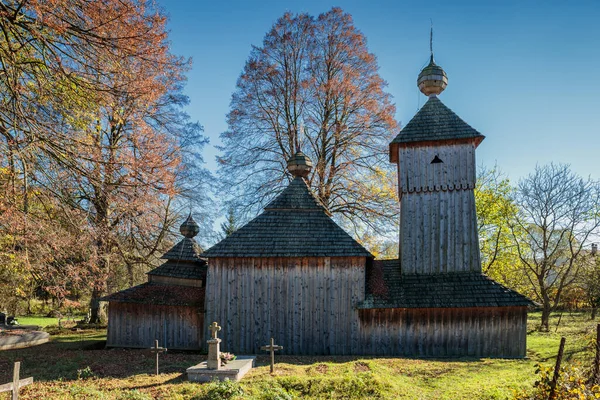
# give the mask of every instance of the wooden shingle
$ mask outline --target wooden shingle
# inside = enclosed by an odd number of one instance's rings
[[[373,257],[370,253],[330,218],[326,210],[312,193],[305,180],[301,177],[296,177],[285,190],[266,207],[264,212],[248,223],[203,253],[201,257],[321,257],[335,256],[346,257],[356,256]]]
[[[426,141],[452,140],[463,139],[478,139],[483,140],[484,136],[456,115],[451,109],[446,106],[436,97],[432,96],[402,130],[390,144],[411,143]]]
[[[200,311],[203,311],[204,303],[204,293],[205,289],[202,287],[194,287],[174,285],[168,285],[152,283],[145,283],[104,297],[99,300],[104,301],[126,303],[131,303],[161,305],[178,306],[189,306],[198,307]]]
[[[481,273],[472,272],[432,274],[402,274],[399,261],[395,260],[375,261],[373,267],[375,271],[371,274],[371,278],[379,282],[370,282],[368,286],[379,290],[371,289],[359,307],[363,309],[378,308],[443,308],[466,307],[496,307],[529,306],[534,304],[530,299],[494,281]]]

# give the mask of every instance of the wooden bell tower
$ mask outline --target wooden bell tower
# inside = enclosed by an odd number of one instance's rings
[[[398,165],[400,211],[400,262],[402,274],[429,274],[463,272],[481,272],[474,192],[476,177],[475,149],[485,137],[466,123],[436,97],[446,88],[448,80],[445,71],[435,63],[432,52],[429,64],[419,74],[417,84],[422,93],[430,98],[390,144],[390,160]]]

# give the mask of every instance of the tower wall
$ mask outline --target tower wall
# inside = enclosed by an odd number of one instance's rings
[[[415,273],[422,274],[456,272],[481,272],[474,191],[476,179],[475,164],[475,145],[471,143],[440,143],[436,145],[418,146],[414,145],[398,148],[398,169],[401,210],[400,239],[399,243],[402,273]]]

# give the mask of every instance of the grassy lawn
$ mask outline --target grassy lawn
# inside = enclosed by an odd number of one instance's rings
[[[20,325],[36,325],[41,327],[45,327],[51,325],[58,325],[58,319],[56,318],[44,317],[31,317],[27,316],[29,317],[18,317],[17,319]]]
[[[288,399],[295,398],[336,399],[507,399],[512,397],[514,390],[531,388],[535,378],[534,372],[536,363],[553,364],[561,336],[567,336],[565,360],[590,365],[593,355],[589,348],[595,329],[595,324],[587,319],[587,315],[565,313],[557,330],[558,315],[553,315],[551,333],[537,333],[533,329],[541,316],[534,312],[530,317],[530,333],[528,337],[528,360],[480,359],[434,360],[395,358],[335,357],[311,357],[277,356],[276,374],[270,376],[267,356],[258,356],[257,365],[240,384],[196,384],[185,381],[184,369],[201,361],[206,356],[189,353],[169,353],[161,356],[161,375],[153,376],[154,358],[147,350],[102,349],[105,331],[88,331],[55,335],[51,343],[27,349],[0,352],[0,384],[10,381],[13,361],[22,361],[22,377],[33,376],[35,383],[22,390],[22,399],[226,399],[226,393],[244,391],[237,399]]]

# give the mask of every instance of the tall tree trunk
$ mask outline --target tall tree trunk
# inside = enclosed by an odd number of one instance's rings
[[[103,291],[98,288],[99,287],[94,287],[90,303],[90,319],[89,323],[99,324],[105,321],[105,316],[101,308],[99,298],[103,296]]]
[[[549,320],[551,309],[549,302],[544,301],[542,312],[540,330],[541,331],[549,332]]]

